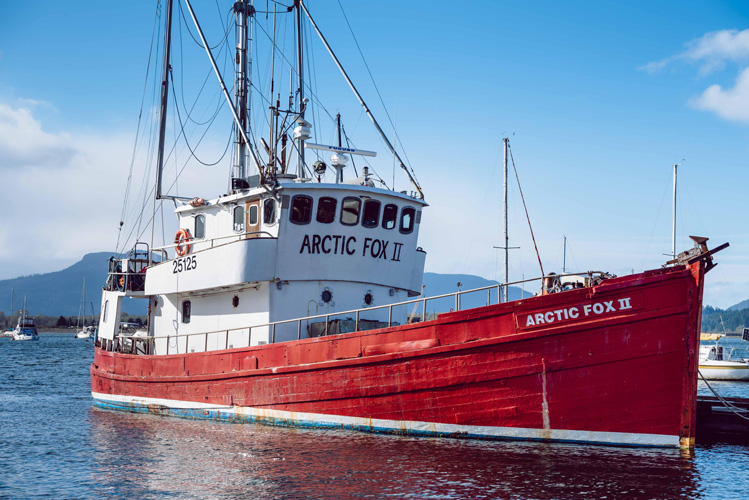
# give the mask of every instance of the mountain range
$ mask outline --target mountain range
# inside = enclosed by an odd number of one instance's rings
[[[81,304],[83,280],[86,279],[86,300],[85,309],[86,315],[99,314],[101,300],[101,289],[106,279],[108,268],[108,259],[114,254],[107,252],[87,254],[78,262],[60,271],[19,277],[0,281],[0,310],[8,316],[11,310],[11,289],[12,291],[12,307],[15,315],[20,310],[26,296],[26,310],[32,315],[61,316],[78,316]],[[427,297],[452,293],[459,289],[466,290],[495,285],[496,281],[484,279],[478,276],[463,274],[443,274],[427,272],[424,276],[424,292]],[[461,295],[461,309],[486,305],[488,296],[486,291]],[[132,315],[144,314],[142,300],[134,299],[126,299],[123,303],[123,312]],[[454,298],[445,298],[428,302],[428,309],[446,310],[454,305]],[[512,285],[509,289],[509,300],[516,300],[523,296],[528,297],[534,294]],[[492,303],[496,303],[496,290],[492,290],[490,299]]]

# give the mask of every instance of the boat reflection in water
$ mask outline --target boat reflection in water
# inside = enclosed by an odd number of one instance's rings
[[[410,438],[341,431],[283,428],[161,418],[153,415],[90,410],[92,462],[99,495],[133,498],[175,495],[180,498],[404,498],[672,498],[700,496],[702,488],[693,452],[676,449],[589,447],[551,443]]]

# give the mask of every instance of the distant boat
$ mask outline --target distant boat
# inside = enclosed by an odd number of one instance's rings
[[[73,338],[84,339],[93,338],[96,334],[96,328],[94,324],[93,311],[93,304],[92,307],[92,314],[91,325],[86,326],[85,311],[86,287],[86,280],[84,276],[81,300],[81,304],[79,308],[79,313],[76,327],[77,331]]]
[[[711,380],[744,380],[749,381],[749,349],[743,348],[736,348],[718,345],[716,341],[715,345],[704,345],[700,346],[699,367],[699,371],[704,379]]]
[[[26,298],[24,296],[24,306],[16,327],[13,331],[12,336],[12,340],[23,341],[38,340],[39,337],[35,323],[33,318],[26,316],[26,310],[25,306],[26,302]]]

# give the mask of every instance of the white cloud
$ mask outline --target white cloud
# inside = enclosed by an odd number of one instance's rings
[[[3,222],[0,226],[0,280],[28,274],[58,270],[76,262],[86,253],[115,250],[124,194],[132,155],[134,130],[82,133],[75,131],[56,134],[45,132],[42,122],[33,114],[33,101],[24,106],[0,103],[0,208],[3,214]],[[188,167],[180,178],[178,194],[207,197],[223,191],[226,181],[225,168]],[[144,182],[150,190],[155,175],[146,168],[153,162],[146,161],[147,147],[141,147],[142,154],[135,163],[128,213],[122,236],[129,234],[140,205],[145,202],[145,218],[149,219],[153,208],[152,198],[142,192],[139,186]],[[220,155],[226,144],[213,144],[207,139],[200,147],[200,152],[210,158]],[[175,173],[175,157],[171,156],[163,174],[167,187],[172,184]],[[164,204],[164,219],[167,224],[174,222],[171,203]],[[189,159],[189,154],[182,145],[177,156],[179,166]],[[166,230],[166,238],[170,240],[176,228]],[[156,233],[159,244],[162,234],[159,223]],[[150,228],[145,233],[150,240]],[[141,141],[148,145],[148,137]]]
[[[673,62],[681,60],[700,64],[699,74],[704,75],[721,68],[728,62],[746,63],[749,59],[749,29],[740,31],[736,30],[722,30],[708,33],[685,44],[687,49],[679,54],[657,61],[651,62],[639,68],[652,73],[657,72]]]
[[[34,119],[31,111],[24,107],[13,107],[0,103],[0,170],[6,170],[33,165],[40,167],[61,167],[67,165],[76,153],[69,136],[65,134],[53,134],[45,132],[38,121]]]
[[[689,103],[695,108],[714,112],[725,119],[743,122],[749,122],[749,68],[742,71],[738,78],[734,87],[725,89],[719,85],[716,84],[709,87],[698,97],[693,98]]]

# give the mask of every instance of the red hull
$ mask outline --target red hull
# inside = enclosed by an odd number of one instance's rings
[[[405,433],[417,428],[433,434],[465,433],[478,436],[605,442],[616,444],[650,444],[694,446],[696,375],[704,265],[700,262],[684,266],[607,280],[599,286],[440,315],[437,320],[391,328],[222,351],[162,356],[130,355],[97,350],[91,369],[91,386],[96,400],[126,402],[147,407],[149,401],[170,407],[170,403],[187,402],[231,408],[239,415],[249,408],[254,419],[295,424],[296,414],[305,414],[303,421],[333,424],[373,419],[389,424],[370,424],[373,429]]]

